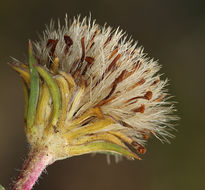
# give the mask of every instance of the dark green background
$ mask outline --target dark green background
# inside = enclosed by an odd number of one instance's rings
[[[189,0],[105,0],[98,1],[60,0],[51,1],[9,0],[5,1],[1,0],[0,9],[0,130],[0,183],[8,188],[10,183],[18,173],[17,169],[20,169],[28,149],[23,129],[23,121],[24,101],[20,78],[6,63],[10,60],[9,55],[23,61],[27,52],[27,42],[29,38],[35,40],[37,39],[37,32],[44,30],[44,25],[49,23],[51,18],[58,18],[63,19],[67,12],[70,18],[80,13],[85,16],[91,12],[93,17],[97,19],[97,23],[102,25],[106,22],[110,25],[115,27],[119,26],[146,48],[145,52],[159,60],[163,67],[161,71],[170,79],[170,93],[175,96],[175,100],[179,102],[177,106],[179,115],[181,119],[177,128],[178,132],[174,132],[176,138],[171,141],[171,145],[167,144],[163,145],[155,139],[150,140],[148,144],[148,152],[144,157],[143,161],[124,161],[118,164],[107,165],[104,154],[93,157],[89,155],[77,157],[55,163],[47,169],[48,175],[43,175],[35,189],[64,190],[116,190],[132,190],[180,190],[205,189],[205,137],[205,116],[204,112],[205,104],[204,72],[205,66],[205,1]]]

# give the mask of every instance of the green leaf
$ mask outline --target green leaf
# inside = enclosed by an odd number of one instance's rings
[[[25,81],[22,81],[24,95],[25,101],[25,107],[24,118],[26,122],[28,111],[28,106],[29,94],[29,90],[27,84],[26,85]]]
[[[33,65],[34,65],[36,61],[32,53],[32,45],[30,41],[29,42],[29,62],[30,80],[30,88],[29,101],[28,105],[27,122],[27,127],[30,128],[31,128],[34,123],[35,119],[37,103],[38,99],[39,91],[39,78],[38,73]]]
[[[0,186],[0,190],[5,190],[5,189],[1,184]]]
[[[70,155],[73,156],[79,155],[86,154],[94,152],[107,153],[112,153],[119,154],[123,156],[131,158],[140,159],[139,156],[125,148],[126,147],[119,146],[119,145],[108,142],[102,141],[98,141],[100,142],[94,142],[87,144],[76,146],[72,146],[70,149]]]
[[[38,65],[35,65],[35,67],[41,76],[45,81],[47,84],[51,94],[53,102],[53,109],[52,113],[51,124],[54,126],[56,126],[60,112],[61,100],[60,91],[55,81],[52,77],[48,71],[47,71],[42,67]]]

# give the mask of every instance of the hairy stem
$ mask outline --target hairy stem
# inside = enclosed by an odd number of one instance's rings
[[[24,164],[23,168],[18,177],[12,189],[13,190],[31,190],[34,185],[43,171],[48,165],[52,163],[52,156],[48,154],[47,153],[45,150],[38,151],[36,150],[31,150],[27,159]]]

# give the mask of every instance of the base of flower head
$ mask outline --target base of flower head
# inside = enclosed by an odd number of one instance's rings
[[[79,115],[76,114],[79,103],[83,96],[85,88],[85,84],[82,79],[81,84],[76,84],[72,76],[62,71],[60,71],[54,75],[41,66],[35,64],[33,69],[36,69],[43,80],[39,82],[40,85],[38,94],[34,120],[32,126],[25,125],[25,128],[28,140],[31,146],[40,147],[47,147],[56,160],[60,159],[94,152],[113,153],[132,158],[140,159],[138,155],[129,148],[132,144],[133,140],[119,131],[112,130],[113,126],[116,125],[116,121],[112,118],[103,114],[100,105],[97,105],[89,109],[85,112]],[[21,74],[25,80],[24,83],[26,87],[25,92],[25,98],[28,98],[31,77],[26,66],[18,65],[14,65],[13,68]],[[143,146],[139,146],[135,149],[139,153],[141,153],[138,148]],[[28,107],[25,111],[29,110],[29,106],[34,106],[27,104]],[[25,101],[29,103],[29,100]],[[30,94],[32,90],[30,89]]]

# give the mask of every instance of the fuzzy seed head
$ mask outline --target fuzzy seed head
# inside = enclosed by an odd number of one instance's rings
[[[61,26],[59,22],[56,30],[53,21],[43,34],[38,42],[33,43],[32,55],[35,63],[31,66],[24,64],[16,63],[12,67],[19,72],[24,80],[28,99],[24,119],[28,121],[28,110],[32,107],[30,101],[32,94],[32,88],[33,80],[31,68],[35,70],[39,76],[39,81],[35,84],[39,85],[39,91],[37,95],[37,102],[35,108],[35,118],[30,128],[28,128],[28,122],[25,125],[27,136],[31,146],[48,148],[55,160],[77,155],[95,152],[110,153],[121,155],[131,158],[139,158],[138,154],[144,154],[146,150],[144,145],[151,134],[163,142],[168,140],[167,138],[172,136],[169,131],[173,126],[173,122],[178,118],[172,114],[175,110],[172,102],[168,101],[169,97],[166,88],[167,84],[167,80],[161,80],[158,72],[161,66],[155,61],[147,57],[143,52],[143,48],[139,47],[132,39],[128,39],[124,32],[118,28],[114,30],[110,27],[106,26],[102,27],[98,25],[89,18],[84,18],[81,22],[79,17],[69,22],[66,16],[65,22],[65,26]]]

